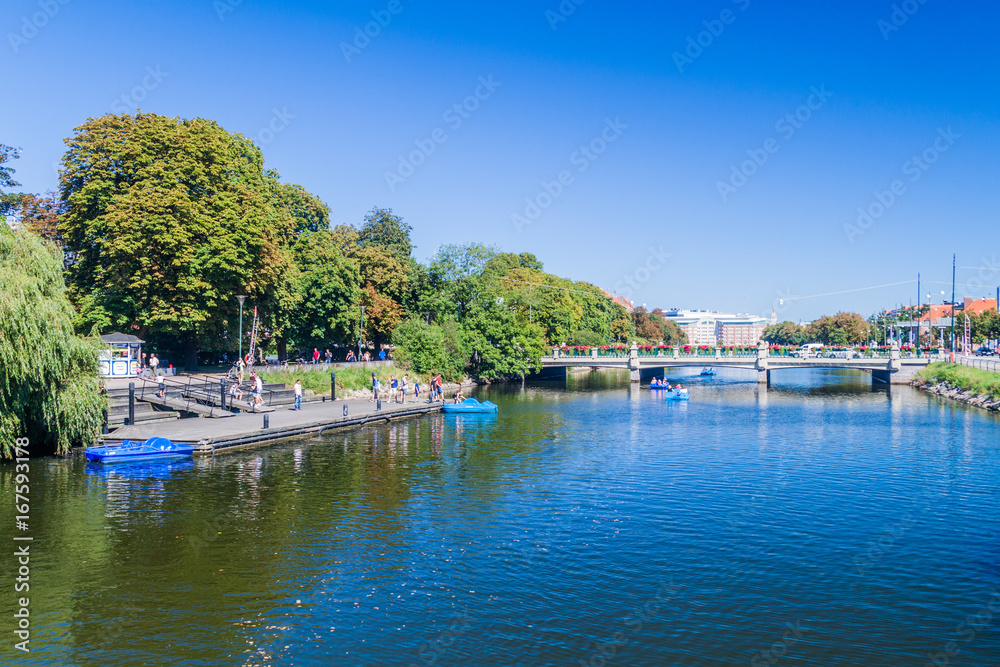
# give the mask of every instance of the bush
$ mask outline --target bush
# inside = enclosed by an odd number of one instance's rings
[[[419,318],[411,318],[400,325],[392,335],[397,348],[394,354],[396,361],[406,368],[422,375],[440,372],[447,381],[460,380],[464,378],[467,358],[462,349],[458,325],[452,320],[446,320],[442,325],[430,324]]]
[[[944,382],[953,387],[978,395],[987,396],[994,400],[1000,400],[1000,373],[972,368],[946,362],[933,362],[918,374],[918,378],[933,382]]]

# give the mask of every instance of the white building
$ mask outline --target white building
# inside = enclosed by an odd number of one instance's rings
[[[767,324],[764,318],[748,314],[735,314],[704,310],[686,310],[675,308],[664,311],[665,320],[674,322],[686,335],[688,342],[695,345],[750,346],[756,345]]]

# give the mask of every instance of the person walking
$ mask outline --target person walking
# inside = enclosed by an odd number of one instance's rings
[[[150,353],[149,360],[149,366],[151,375],[155,378],[158,374],[158,367],[159,361],[155,354],[156,353]]]
[[[396,402],[396,398],[398,387],[398,383],[397,379],[394,375],[390,375],[390,391],[389,400],[392,402]]]
[[[440,373],[438,373],[434,381],[435,383],[437,398],[438,401],[443,403],[443,388],[442,377]]]
[[[325,353],[325,360],[327,364],[333,363],[332,362],[333,356],[330,350],[326,348]]]
[[[415,378],[414,383],[414,396],[415,400],[419,400],[420,396],[420,390],[421,386],[420,385],[419,378]]]
[[[319,363],[320,354],[317,348],[314,348],[313,355],[312,359],[314,360],[312,362],[314,365]]]
[[[293,387],[295,399],[294,406],[293,410],[297,411],[301,411],[302,395],[302,387],[301,380],[297,379]]]
[[[401,400],[400,402],[405,404],[406,397],[408,386],[408,375],[404,374],[401,381],[400,385],[401,393]]]
[[[379,360],[384,362],[385,358],[385,351],[384,349],[380,349],[379,354]]]
[[[374,371],[371,376],[372,386],[372,397],[369,402],[374,402],[378,400],[379,388],[379,381]]]

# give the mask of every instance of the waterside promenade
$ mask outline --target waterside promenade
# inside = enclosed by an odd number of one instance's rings
[[[440,411],[442,403],[428,403],[426,397],[401,404],[382,401],[380,411],[377,404],[364,399],[304,402],[300,411],[290,410],[291,406],[280,406],[267,413],[242,412],[226,419],[193,418],[124,426],[102,437],[102,444],[119,445],[123,440],[143,441],[151,437],[165,437],[175,442],[194,445],[196,454],[210,454],[218,451],[257,445],[274,440],[315,433],[332,428],[344,428],[426,414]],[[266,417],[268,428],[263,428]]]

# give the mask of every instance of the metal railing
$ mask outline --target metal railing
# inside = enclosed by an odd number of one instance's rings
[[[1000,360],[968,356],[963,355],[961,356],[956,356],[956,362],[967,367],[996,372],[1000,372]]]

